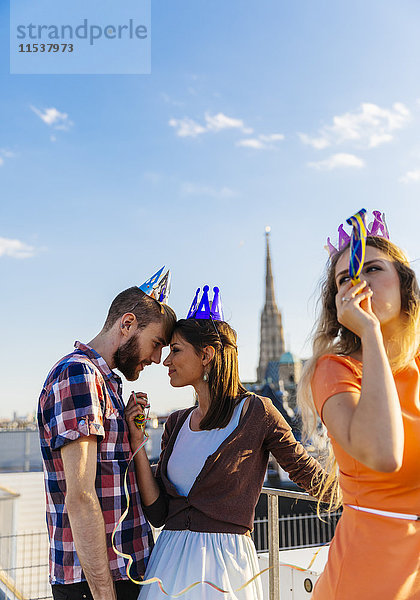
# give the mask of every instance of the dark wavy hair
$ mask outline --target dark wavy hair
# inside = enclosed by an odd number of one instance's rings
[[[223,321],[215,321],[204,319],[181,319],[175,324],[174,332],[178,333],[185,341],[192,345],[198,356],[206,346],[212,346],[216,352],[210,364],[209,376],[210,406],[207,413],[200,422],[200,429],[208,430],[226,427],[231,420],[235,406],[248,393],[241,383],[239,377],[237,342],[237,334],[229,324]]]

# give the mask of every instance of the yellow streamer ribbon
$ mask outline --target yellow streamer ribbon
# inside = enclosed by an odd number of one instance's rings
[[[131,580],[140,585],[148,585],[152,583],[157,583],[159,587],[163,594],[169,597],[177,598],[196,587],[196,586],[204,584],[208,585],[220,593],[227,594],[232,592],[228,590],[224,590],[213,583],[205,580],[201,581],[197,581],[175,594],[171,594],[164,589],[163,583],[161,579],[157,577],[153,577],[144,581],[137,581]],[[242,591],[246,587],[253,582],[253,581],[264,573],[270,570],[273,567],[268,567],[255,575],[249,580],[240,587],[232,591],[235,593]]]
[[[310,570],[314,563],[319,553],[324,547],[329,545],[330,543],[331,542],[326,542],[326,543],[319,547],[319,548],[314,554],[307,568],[307,570]]]
[[[330,544],[330,542],[326,542],[326,543],[319,547],[317,551],[314,554],[308,566],[309,567],[300,567],[296,565],[285,563],[281,563],[281,566],[286,566],[295,570],[303,572],[309,571],[313,565],[320,551],[326,546]]]

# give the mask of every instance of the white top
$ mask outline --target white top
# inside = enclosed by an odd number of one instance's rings
[[[235,408],[231,419],[228,425],[222,429],[217,429],[192,431],[190,427],[191,412],[182,426],[178,434],[170,457],[168,462],[167,471],[168,478],[174,485],[180,495],[184,496],[188,495],[198,475],[202,469],[207,458],[215,452],[222,443],[234,430],[238,426],[243,406],[246,398],[244,398]]]

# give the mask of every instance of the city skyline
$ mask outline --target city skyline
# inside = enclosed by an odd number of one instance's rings
[[[417,272],[420,247],[417,223],[420,187],[420,89],[418,75],[420,5],[412,0],[397,6],[391,0],[315,5],[308,0],[296,4],[268,0],[257,7],[248,0],[215,3],[178,1],[152,4],[152,75],[126,76],[9,75],[9,3],[0,4],[0,274],[2,286],[0,309],[2,384],[0,391],[0,417],[34,410],[42,384],[51,366],[73,348],[74,340],[90,341],[102,327],[110,302],[121,290],[144,281],[164,264],[172,270],[173,284],[170,302],[180,318],[186,315],[197,287],[207,284],[220,286],[226,318],[238,332],[240,371],[242,380],[255,381],[259,354],[259,323],[264,301],[265,226],[271,226],[271,254],[276,300],[282,316],[286,349],[304,358],[311,352],[307,340],[314,322],[318,285],[328,256],[323,248],[328,235],[335,240],[338,225],[360,208],[385,211],[392,240],[406,249]],[[160,414],[191,403],[192,389],[171,389],[165,367],[153,365],[133,384],[124,384],[125,399],[132,389],[148,392],[153,409]]]

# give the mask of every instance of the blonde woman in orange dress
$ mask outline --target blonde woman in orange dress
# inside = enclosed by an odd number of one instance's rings
[[[367,237],[366,256],[360,284],[353,287],[348,274],[349,249],[348,242],[331,258],[322,292],[322,309],[313,342],[313,357],[307,364],[299,389],[299,400],[307,430],[310,431],[310,416],[318,415],[327,429],[330,449],[331,480],[338,470],[338,485],[332,507],[343,504],[343,512],[330,547],[327,564],[314,589],[312,600],[420,600],[420,414],[420,364],[419,345],[420,301],[418,283],[405,255],[395,244],[391,243],[385,235]],[[327,490],[329,481],[322,483]]]

